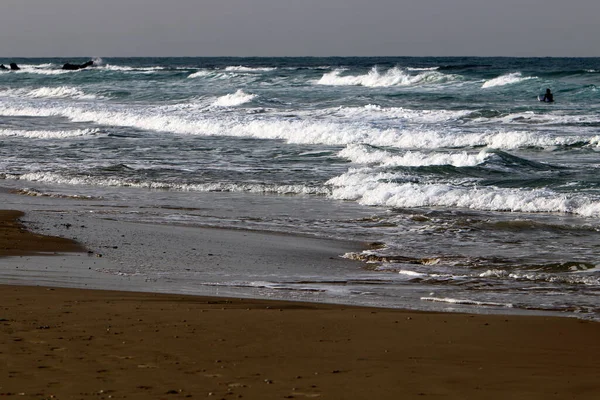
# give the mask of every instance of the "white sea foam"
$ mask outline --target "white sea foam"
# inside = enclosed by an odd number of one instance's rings
[[[156,71],[160,71],[165,69],[165,67],[154,66],[152,67],[137,67],[123,66],[107,64],[105,65],[99,65],[99,69],[110,71],[130,72],[151,73]]]
[[[525,111],[527,112],[513,113],[497,117],[487,118],[483,117],[474,119],[473,122],[478,123],[497,123],[517,125],[531,125],[529,124],[542,125],[570,124],[579,123],[600,123],[600,116],[598,113],[584,114],[577,114],[567,115],[559,112],[553,113],[546,113],[542,114],[531,111]]]
[[[492,87],[503,86],[518,83],[527,80],[531,79],[535,79],[538,77],[523,77],[520,72],[516,72],[507,74],[488,80],[482,84],[482,88],[488,88]]]
[[[409,71],[434,71],[439,69],[439,67],[407,67],[406,69]]]
[[[200,78],[206,78],[212,80],[228,80],[237,77],[241,75],[234,72],[223,72],[215,70],[200,70],[193,73],[188,76],[189,79]]]
[[[214,116],[187,112],[180,115],[163,111],[159,108],[151,107],[130,108],[124,112],[122,108],[90,106],[62,106],[58,105],[45,107],[27,104],[13,105],[0,109],[0,115],[41,116],[62,116],[77,122],[94,122],[100,124],[115,126],[124,126],[156,131],[209,136],[216,135],[228,136],[251,137],[266,139],[282,139],[294,143],[345,144],[363,140],[369,133],[375,137],[381,130],[367,127],[362,124],[342,124],[326,121],[319,121],[264,119],[250,115],[244,117],[236,116],[229,117],[221,115]]]
[[[37,182],[66,185],[77,185],[115,187],[128,187],[161,190],[171,190],[185,192],[240,192],[259,193],[282,194],[299,194],[326,195],[330,193],[329,189],[319,186],[293,185],[244,184],[226,183],[217,182],[213,183],[197,184],[192,184],[176,183],[157,181],[134,181],[126,179],[96,177],[88,175],[84,176],[67,176],[52,172],[32,172],[20,175],[10,174],[5,174],[5,179],[19,180]]]
[[[96,99],[98,96],[91,94],[87,94],[78,88],[66,86],[60,86],[56,87],[42,87],[34,89],[9,89],[0,91],[0,95],[9,97],[42,98],[50,98],[48,99],[57,98],[90,99]]]
[[[55,66],[51,64],[43,64],[39,65],[21,65],[20,67],[21,69],[17,71],[14,71],[14,73],[23,74],[29,74],[52,75],[59,75],[79,72],[80,70],[71,71],[62,69],[61,66]]]
[[[24,188],[15,191],[16,193],[27,196],[38,197],[48,197],[59,198],[82,199],[98,199],[98,197],[75,194],[67,194],[50,192],[42,191],[38,189],[28,188]]]
[[[495,278],[499,278],[508,276],[508,272],[504,270],[496,269],[491,269],[479,274],[479,277],[487,278],[491,277]]]
[[[4,129],[0,129],[0,137],[19,137],[35,139],[57,139],[74,137],[94,135],[99,131],[96,129],[86,129],[67,131],[32,131],[22,130]]]
[[[465,299],[444,298],[432,297],[421,297],[421,300],[426,301],[437,302],[441,302],[445,303],[466,305],[487,306],[495,307],[514,308],[513,304],[507,303],[500,303],[492,302],[480,301]]]
[[[409,151],[402,154],[398,154],[386,151],[368,148],[367,146],[354,144],[348,146],[338,153],[339,157],[346,158],[355,163],[364,164],[377,164],[383,166],[417,166],[440,165],[450,165],[458,167],[473,166],[483,163],[491,154],[482,151],[477,154],[468,154],[467,152],[453,153],[443,153],[439,152],[433,153],[426,153]]]
[[[235,93],[222,96],[217,99],[213,104],[214,106],[225,107],[231,107],[236,106],[250,102],[258,96],[254,94],[249,94],[245,93],[242,89],[238,89]]]
[[[59,87],[42,87],[31,91],[26,95],[33,98],[65,98],[88,99],[94,99],[97,97],[94,95],[85,93],[81,90],[73,87],[61,86]]]
[[[426,274],[408,270],[401,270],[397,272],[401,275],[403,275],[413,277],[419,277],[426,276]]]
[[[399,175],[375,173],[367,168],[356,169],[351,168],[348,172],[337,177],[331,179],[326,183],[333,187],[332,197],[341,200],[353,200],[365,205],[400,208],[431,207],[439,206],[491,211],[503,211],[537,213],[561,213],[576,214],[589,217],[600,216],[600,200],[580,195],[566,195],[543,189],[517,189],[473,186],[473,183],[459,185],[455,184],[401,182],[407,178]]]
[[[591,271],[577,271],[569,273],[555,274],[548,273],[530,272],[525,271],[519,272],[510,272],[496,269],[492,269],[484,272],[479,275],[480,277],[491,278],[512,279],[522,281],[530,281],[556,283],[571,284],[569,285],[577,284],[591,286],[600,286],[600,276],[593,274],[585,274]]]
[[[237,66],[229,66],[225,68],[225,71],[244,72],[268,72],[276,70],[278,68],[272,67],[257,67]]]
[[[373,67],[366,75],[342,75],[345,69],[338,69],[324,74],[316,83],[320,85],[339,86],[355,86],[378,87],[407,86],[429,83],[441,83],[455,78],[435,71],[426,71],[416,75],[412,75],[403,70],[396,67],[390,69],[384,72],[380,72],[377,67]]]
[[[198,71],[193,73],[188,76],[188,78],[194,78],[210,76],[210,75],[214,74],[214,71],[208,70],[200,70]]]
[[[0,116],[62,116],[76,122],[91,122],[112,126],[123,126],[146,130],[169,132],[179,134],[235,136],[285,140],[291,143],[341,145],[361,143],[376,146],[386,146],[402,149],[426,149],[479,147],[484,146],[501,149],[509,149],[532,146],[548,147],[582,142],[597,146],[600,140],[583,136],[553,136],[521,131],[502,132],[465,133],[440,126],[432,128],[414,127],[380,127],[372,125],[358,118],[354,121],[341,121],[333,119],[320,119],[309,115],[305,118],[295,119],[284,119],[276,115],[270,117],[263,114],[227,115],[199,112],[197,107],[130,107],[126,109],[105,104],[83,105],[65,105],[50,103],[44,106],[26,101],[6,103],[0,109]],[[417,112],[413,118],[409,111],[406,118],[438,120],[457,117],[451,113],[425,113],[422,117]],[[247,97],[235,95],[226,99],[239,101]],[[200,108],[204,108],[208,103],[203,103]],[[4,91],[1,95],[6,95],[10,92]]]
[[[537,132],[523,131],[513,131],[466,133],[449,130],[423,129],[413,128],[382,132],[379,138],[374,137],[365,143],[382,146],[392,146],[407,149],[435,149],[444,148],[487,147],[491,149],[507,150],[531,147],[538,147],[551,149],[557,146],[564,146],[579,143],[587,143],[591,146],[600,146],[600,136],[568,136],[541,134]]]
[[[330,114],[339,115],[343,117],[363,120],[368,119],[400,119],[407,122],[414,123],[437,123],[455,120],[468,115],[473,111],[465,110],[416,110],[400,107],[382,107],[377,105],[369,104],[363,107],[342,107],[335,109],[325,109],[324,112]]]

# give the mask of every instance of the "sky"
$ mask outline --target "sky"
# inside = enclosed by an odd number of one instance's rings
[[[594,0],[366,0],[96,0],[1,0],[0,15],[0,57],[95,57],[164,56],[517,56],[600,57],[600,0]]]

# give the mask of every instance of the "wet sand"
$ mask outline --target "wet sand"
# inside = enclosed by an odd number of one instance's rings
[[[72,252],[84,251],[84,247],[74,241],[62,238],[37,234],[27,231],[18,220],[20,218],[24,216],[24,212],[13,210],[0,210],[0,256],[18,256],[29,255],[39,253]]]
[[[7,398],[58,399],[174,399],[178,398],[245,399],[426,399],[600,399],[600,324],[568,318],[423,313],[398,310],[259,300],[5,285],[0,287],[0,395]],[[21,214],[3,211],[0,216],[0,255],[20,255],[43,252],[85,251],[76,242],[26,233],[14,219]]]

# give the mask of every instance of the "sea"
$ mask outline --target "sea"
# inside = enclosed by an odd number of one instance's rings
[[[19,71],[0,71],[0,186],[20,202],[43,211],[43,201],[60,202],[63,215],[96,213],[100,218],[169,226],[230,228],[369,243],[365,250],[338,255],[359,262],[347,270],[325,269],[307,278],[303,271],[269,271],[260,279],[234,280],[225,273],[205,283],[197,276],[197,285],[235,286],[266,297],[293,298],[293,293],[303,293],[302,299],[425,310],[553,314],[600,321],[600,58],[347,57],[253,58],[93,58],[94,66],[74,71],[60,69],[64,63],[82,63],[90,59],[0,59],[2,64],[18,63]],[[155,259],[150,270],[137,265],[135,274],[162,277],[177,274],[178,259]],[[555,96],[553,104],[537,101],[549,87]],[[123,261],[114,275],[131,273],[129,264]]]

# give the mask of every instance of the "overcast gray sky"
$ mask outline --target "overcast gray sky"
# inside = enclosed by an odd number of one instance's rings
[[[333,0],[9,0],[0,0],[0,57],[52,57],[182,56],[471,56],[600,56],[600,0]]]

